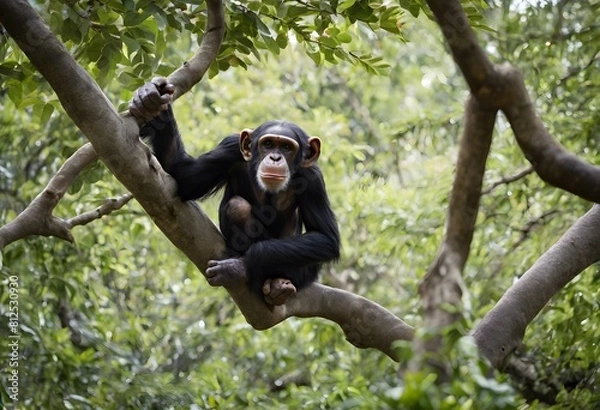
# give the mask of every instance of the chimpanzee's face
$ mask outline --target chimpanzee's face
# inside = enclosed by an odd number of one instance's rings
[[[283,191],[287,188],[290,181],[299,168],[313,166],[320,154],[320,140],[316,137],[309,137],[298,127],[290,123],[282,122],[269,122],[262,125],[254,131],[245,129],[240,135],[240,150],[245,160],[251,162],[251,168],[259,187],[266,192],[275,193]]]

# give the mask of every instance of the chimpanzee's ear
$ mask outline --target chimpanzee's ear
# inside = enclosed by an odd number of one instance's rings
[[[316,162],[320,155],[321,147],[321,140],[317,137],[310,137],[308,141],[308,148],[304,158],[301,164],[302,167],[310,167]]]
[[[239,145],[240,143],[240,150],[242,154],[245,161],[250,161],[252,158],[251,141],[251,137],[253,130],[251,129],[245,129],[241,131],[240,136]]]

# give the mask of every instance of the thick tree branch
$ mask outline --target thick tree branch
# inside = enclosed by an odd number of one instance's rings
[[[511,125],[517,140],[527,159],[531,162],[539,176],[548,183],[591,201],[600,203],[600,168],[586,163],[570,153],[554,140],[545,128],[530,99],[520,72],[515,68],[508,65],[499,66],[492,64],[479,44],[475,35],[462,8],[459,0],[427,0],[445,37],[454,58],[461,70],[473,94],[481,103],[495,108],[502,109]]]
[[[434,14],[450,49],[450,51],[464,76],[473,94],[479,98],[492,93],[490,79],[494,77],[494,66],[478,42],[459,0],[428,0],[427,3]]]
[[[536,111],[533,103],[529,98],[521,74],[515,68],[500,71],[506,83],[506,92],[512,94],[512,102],[502,108],[512,128],[518,143],[527,158],[532,164],[540,177],[550,184],[570,192],[590,201],[600,203],[600,167],[588,164],[569,152],[552,137],[546,129]]]
[[[336,322],[343,330],[348,341],[358,348],[374,348],[383,352],[395,361],[399,360],[397,354],[392,348],[393,342],[397,340],[412,340],[415,330],[383,307],[367,299],[349,292],[320,284],[314,283],[289,300],[285,305],[275,308],[271,315],[260,314],[260,310],[253,310],[254,315],[250,321],[254,327],[261,328],[271,327],[291,316],[302,317],[320,317]]]
[[[561,238],[510,288],[476,327],[474,337],[481,351],[491,362],[494,366],[501,367],[509,356],[521,343],[527,326],[554,295],[583,270],[600,259],[600,205],[594,205],[591,210],[573,224]]]
[[[249,324],[260,331],[274,326],[290,317],[320,317],[334,321],[342,328],[348,341],[358,348],[374,348],[383,352],[394,360],[400,360],[392,347],[393,342],[397,340],[412,340],[415,330],[386,309],[374,302],[350,292],[316,283],[312,284],[288,299],[285,305],[270,307],[249,292],[249,288],[245,285],[247,277],[230,276],[224,286],[232,297]]]
[[[68,52],[57,40],[25,0],[5,0],[0,3],[0,21],[53,88],[67,113],[88,138],[100,158],[133,195],[169,239],[203,272],[209,259],[221,257],[224,250],[224,242],[218,230],[196,204],[190,201],[182,204],[175,196],[174,180],[162,171],[161,167],[138,137],[139,129],[129,114],[118,115],[89,75],[79,67]],[[299,293],[284,306],[271,309],[247,290],[244,278],[238,278],[225,286],[249,322],[256,328],[268,328],[291,316],[321,316],[338,322],[354,345],[378,348],[392,357],[391,341],[412,338],[412,328],[380,306],[356,295],[315,284]],[[224,25],[221,1],[208,1],[207,37],[203,40],[203,46],[193,59],[169,78],[176,86],[175,97],[179,96],[199,80],[218,51]]]
[[[397,354],[392,348],[392,342],[399,340],[412,340],[415,330],[383,307],[365,298],[346,291],[317,284],[313,284],[307,289],[302,291],[307,293],[310,303],[299,298],[292,300],[287,308],[290,315],[301,317],[320,317],[331,320],[339,324],[344,332],[348,341],[358,348],[374,348],[383,352],[394,360],[399,361]]]
[[[446,233],[436,258],[419,287],[424,313],[424,324],[427,329],[435,330],[436,334],[423,342],[415,342],[416,352],[439,352],[442,345],[442,336],[440,331],[460,319],[464,284],[462,278],[462,271],[468,257],[477,215],[485,166],[491,143],[496,114],[496,110],[482,107],[475,97],[470,97],[466,106],[464,131],[460,143],[455,176],[449,206]],[[440,369],[442,378],[446,374],[441,366],[444,360],[434,361],[430,362]]]

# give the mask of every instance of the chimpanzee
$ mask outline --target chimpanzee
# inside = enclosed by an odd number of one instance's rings
[[[219,276],[230,272],[247,274],[249,288],[271,305],[281,305],[298,290],[317,279],[319,269],[322,263],[337,259],[340,253],[340,238],[336,219],[329,202],[322,174],[316,163],[320,153],[321,143],[318,137],[309,137],[298,125],[285,121],[267,121],[254,130],[246,129],[240,133],[228,136],[213,150],[194,159],[186,153],[175,121],[170,103],[173,86],[163,78],[157,78],[138,89],[130,105],[131,114],[145,122],[140,131],[141,137],[148,137],[158,160],[164,169],[176,179],[178,196],[183,200],[206,198],[224,187],[225,191],[219,210],[220,228],[226,240],[229,259],[209,261],[206,274],[210,284],[219,284]]]

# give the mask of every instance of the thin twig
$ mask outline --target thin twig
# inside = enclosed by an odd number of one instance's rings
[[[501,178],[500,180],[493,182],[490,186],[483,190],[482,189],[481,195],[485,195],[490,193],[496,188],[501,185],[508,184],[516,181],[534,172],[534,168],[531,166],[521,171],[520,171],[513,175]]]
[[[82,226],[102,217],[108,215],[114,211],[121,208],[130,201],[133,197],[132,193],[127,193],[115,198],[109,198],[100,206],[94,210],[86,212],[74,217],[73,217],[64,222],[71,228],[75,226]]]

